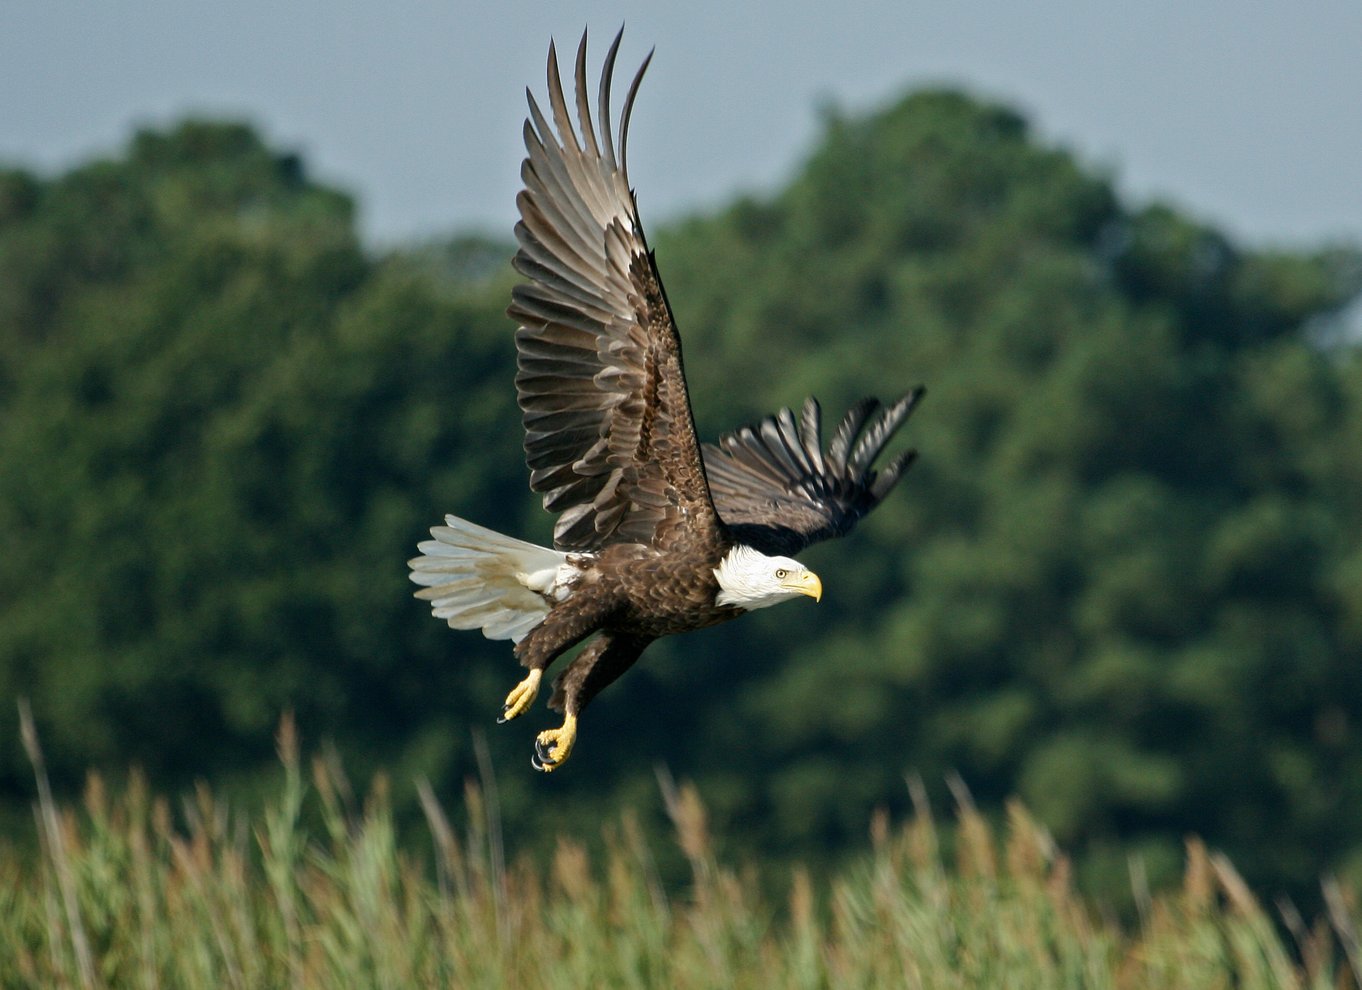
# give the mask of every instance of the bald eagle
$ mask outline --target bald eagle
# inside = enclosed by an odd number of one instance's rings
[[[870,398],[851,408],[823,447],[820,406],[810,397],[797,416],[788,408],[703,446],[697,438],[683,368],[678,331],[642,228],[625,164],[628,122],[651,52],[635,75],[624,102],[616,141],[610,125],[610,90],[620,35],[607,52],[597,93],[599,140],[591,116],[584,33],[576,56],[574,97],[578,131],[572,123],[552,43],[548,55],[549,121],[530,92],[514,267],[528,280],[514,288],[508,315],[518,322],[516,382],[532,491],[542,493],[545,510],[557,514],[553,548],[532,545],[449,515],[409,564],[420,597],[454,629],[480,629],[491,639],[510,639],[527,675],[507,695],[498,723],[524,715],[538,693],[543,673],[558,656],[591,639],[556,680],[549,706],[563,713],[563,725],[538,734],[531,765],[547,773],[561,766],[572,751],[581,714],[591,700],[633,664],[654,639],[714,625],[799,596],[822,598],[821,579],[791,556],[813,542],[845,534],[889,493],[916,455],[903,451],[877,470],[872,466],[923,394],[918,387],[887,407]]]

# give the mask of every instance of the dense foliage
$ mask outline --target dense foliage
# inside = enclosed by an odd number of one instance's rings
[[[570,768],[546,779],[528,769],[532,724],[490,725],[516,675],[505,645],[443,630],[409,594],[403,560],[444,511],[543,542],[550,526],[525,488],[514,395],[507,248],[473,239],[373,258],[355,240],[350,203],[240,126],[202,123],[137,136],[125,154],[52,179],[0,172],[0,696],[30,696],[58,783],[138,763],[163,787],[206,776],[250,787],[271,758],[271,728],[291,708],[307,736],[332,738],[354,769],[391,768],[399,804],[410,808],[416,772],[448,792],[474,767],[474,735],[486,729],[510,834],[540,834],[544,819],[594,823],[649,790],[657,761],[694,777],[726,834],[766,854],[823,853],[859,840],[872,807],[906,803],[905,769],[935,783],[956,769],[989,809],[1015,792],[1107,884],[1138,852],[1156,879],[1174,874],[1189,830],[1228,850],[1253,880],[1294,888],[1328,867],[1362,871],[1362,368],[1337,314],[1362,288],[1356,251],[1251,251],[1164,205],[1133,209],[1066,152],[1038,144],[1015,113],[950,93],[922,93],[871,117],[827,120],[825,137],[785,190],[655,232],[661,268],[683,330],[696,412],[706,436],[816,392],[831,416],[866,392],[888,396],[923,381],[930,394],[907,431],[923,456],[893,499],[852,538],[808,553],[829,591],[821,607],[792,605],[659,646],[590,710]],[[0,798],[22,811],[30,793],[12,711],[0,710]]]

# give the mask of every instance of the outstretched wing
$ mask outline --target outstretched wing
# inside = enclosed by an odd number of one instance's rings
[[[864,399],[846,413],[825,451],[822,447],[821,410],[815,398],[806,399],[798,421],[788,407],[756,424],[722,435],[718,445],[704,444],[704,456],[712,497],[720,516],[735,538],[769,554],[792,555],[812,543],[846,534],[889,493],[916,456],[912,449],[898,454],[877,472],[872,465],[912,411],[925,390],[918,387],[887,408],[874,398]]]
[[[684,377],[678,333],[641,226],[625,163],[628,122],[647,59],[633,80],[621,114],[618,158],[610,120],[611,78],[620,37],[616,37],[607,54],[597,94],[601,141],[593,129],[586,75],[586,34],[577,52],[574,93],[580,136],[573,130],[552,44],[547,62],[552,127],[531,94],[524,136],[528,154],[521,169],[525,188],[516,199],[522,217],[515,229],[519,247],[514,266],[531,281],[516,286],[508,314],[519,322],[517,390],[526,432],[525,447],[533,491],[544,493],[544,508],[558,514],[554,543],[561,549],[586,550],[617,542],[637,542],[665,547],[681,534],[713,533],[719,526],[706,483]]]

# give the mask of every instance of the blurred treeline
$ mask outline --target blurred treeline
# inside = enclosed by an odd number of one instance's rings
[[[411,808],[417,775],[448,794],[475,772],[484,731],[511,842],[610,821],[629,803],[655,809],[654,765],[695,780],[722,833],[761,855],[824,858],[861,843],[873,808],[907,806],[904,772],[918,772],[933,792],[956,770],[986,810],[1018,793],[1098,885],[1124,886],[1132,855],[1156,882],[1179,871],[1183,835],[1198,832],[1267,890],[1300,890],[1326,869],[1362,876],[1362,364],[1343,312],[1362,287],[1357,250],[1254,251],[1170,207],[1125,204],[1107,177],[1034,138],[1014,111],[935,91],[858,119],[829,113],[821,142],[783,190],[651,231],[683,335],[696,414],[706,438],[815,392],[831,419],[864,393],[890,397],[921,381],[930,394],[902,437],[923,455],[891,501],[850,538],[806,553],[828,588],[822,606],[791,604],[706,633],[664,642],[590,710],[569,768],[548,778],[529,769],[532,733],[557,721],[541,707],[507,728],[492,723],[517,672],[506,644],[445,630],[410,593],[404,560],[447,510],[542,543],[551,525],[526,488],[514,394],[509,243],[474,237],[376,254],[357,240],[351,202],[241,125],[201,122],[137,135],[123,154],[52,178],[0,172],[0,699],[0,809],[27,824],[31,790],[12,698],[30,697],[55,778],[71,792],[87,768],[143,767],[161,791],[204,777],[247,800],[272,769],[274,726],[291,709],[305,738],[335,745],[352,771],[391,770],[397,802]]]

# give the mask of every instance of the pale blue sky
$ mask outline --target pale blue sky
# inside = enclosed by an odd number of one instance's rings
[[[544,56],[550,35],[570,50],[587,24],[598,56],[621,21],[628,21],[620,68],[629,73],[652,45],[658,49],[635,114],[630,166],[646,221],[723,202],[739,190],[770,189],[789,173],[816,138],[818,104],[830,100],[850,110],[875,107],[916,85],[949,81],[1023,109],[1042,136],[1069,145],[1087,162],[1113,171],[1123,192],[1137,200],[1162,196],[1256,244],[1300,245],[1340,237],[1362,244],[1362,3],[1357,0],[1143,0],[1139,3],[1032,0],[712,3],[382,0],[192,2],[188,0],[0,0],[0,160],[50,170],[120,146],[136,123],[165,123],[189,113],[249,118],[278,145],[302,151],[316,174],[357,194],[364,231],[378,242],[437,235],[472,226],[507,234],[514,214],[525,84],[542,93]]]

